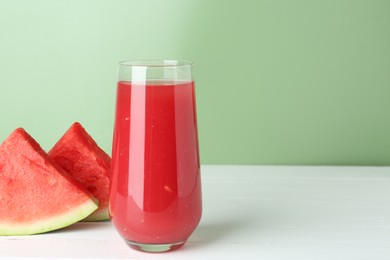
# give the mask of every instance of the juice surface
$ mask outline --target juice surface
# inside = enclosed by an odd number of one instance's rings
[[[168,243],[186,240],[198,225],[201,215],[201,199],[200,174],[194,84],[193,82],[158,82],[135,83],[122,81],[118,83],[113,149],[113,160],[110,205],[110,213],[112,221],[124,239],[145,243]]]

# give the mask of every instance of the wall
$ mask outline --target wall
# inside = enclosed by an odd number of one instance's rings
[[[4,139],[14,128],[22,126],[41,143],[43,149],[49,149],[73,121],[80,121],[103,148],[110,154],[113,122],[117,62],[126,59],[188,59],[195,63],[201,156],[203,164],[291,164],[390,165],[390,47],[390,1],[368,0],[347,1],[265,0],[254,1],[160,0],[133,1],[117,0],[113,1],[83,0],[53,1],[43,0],[0,2],[0,140]]]

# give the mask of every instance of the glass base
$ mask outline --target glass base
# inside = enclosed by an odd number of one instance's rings
[[[176,242],[177,243],[157,244],[150,244],[140,243],[124,239],[127,244],[127,245],[136,250],[145,252],[154,253],[168,252],[169,251],[175,250],[183,246],[186,241]]]

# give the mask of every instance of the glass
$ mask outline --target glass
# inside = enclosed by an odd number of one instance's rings
[[[195,99],[195,88],[192,72],[192,63],[185,61],[167,61],[127,61],[119,63],[119,80],[117,86],[117,94],[112,156],[112,172],[110,192],[110,217],[116,229],[129,246],[142,251],[153,252],[160,252],[169,251],[181,247],[193,232],[199,223],[202,212],[200,166],[198,146],[197,121]]]

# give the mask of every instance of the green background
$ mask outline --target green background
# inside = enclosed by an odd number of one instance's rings
[[[111,154],[111,144],[118,61],[130,59],[187,59],[195,63],[201,160],[203,164],[321,164],[344,165],[390,165],[390,0],[327,0],[319,1],[297,0],[220,1],[202,0],[123,0],[101,1],[97,0],[37,1],[6,0],[0,3],[0,140],[4,140],[16,127],[24,127],[47,151],[75,120],[81,122],[102,148]]]

